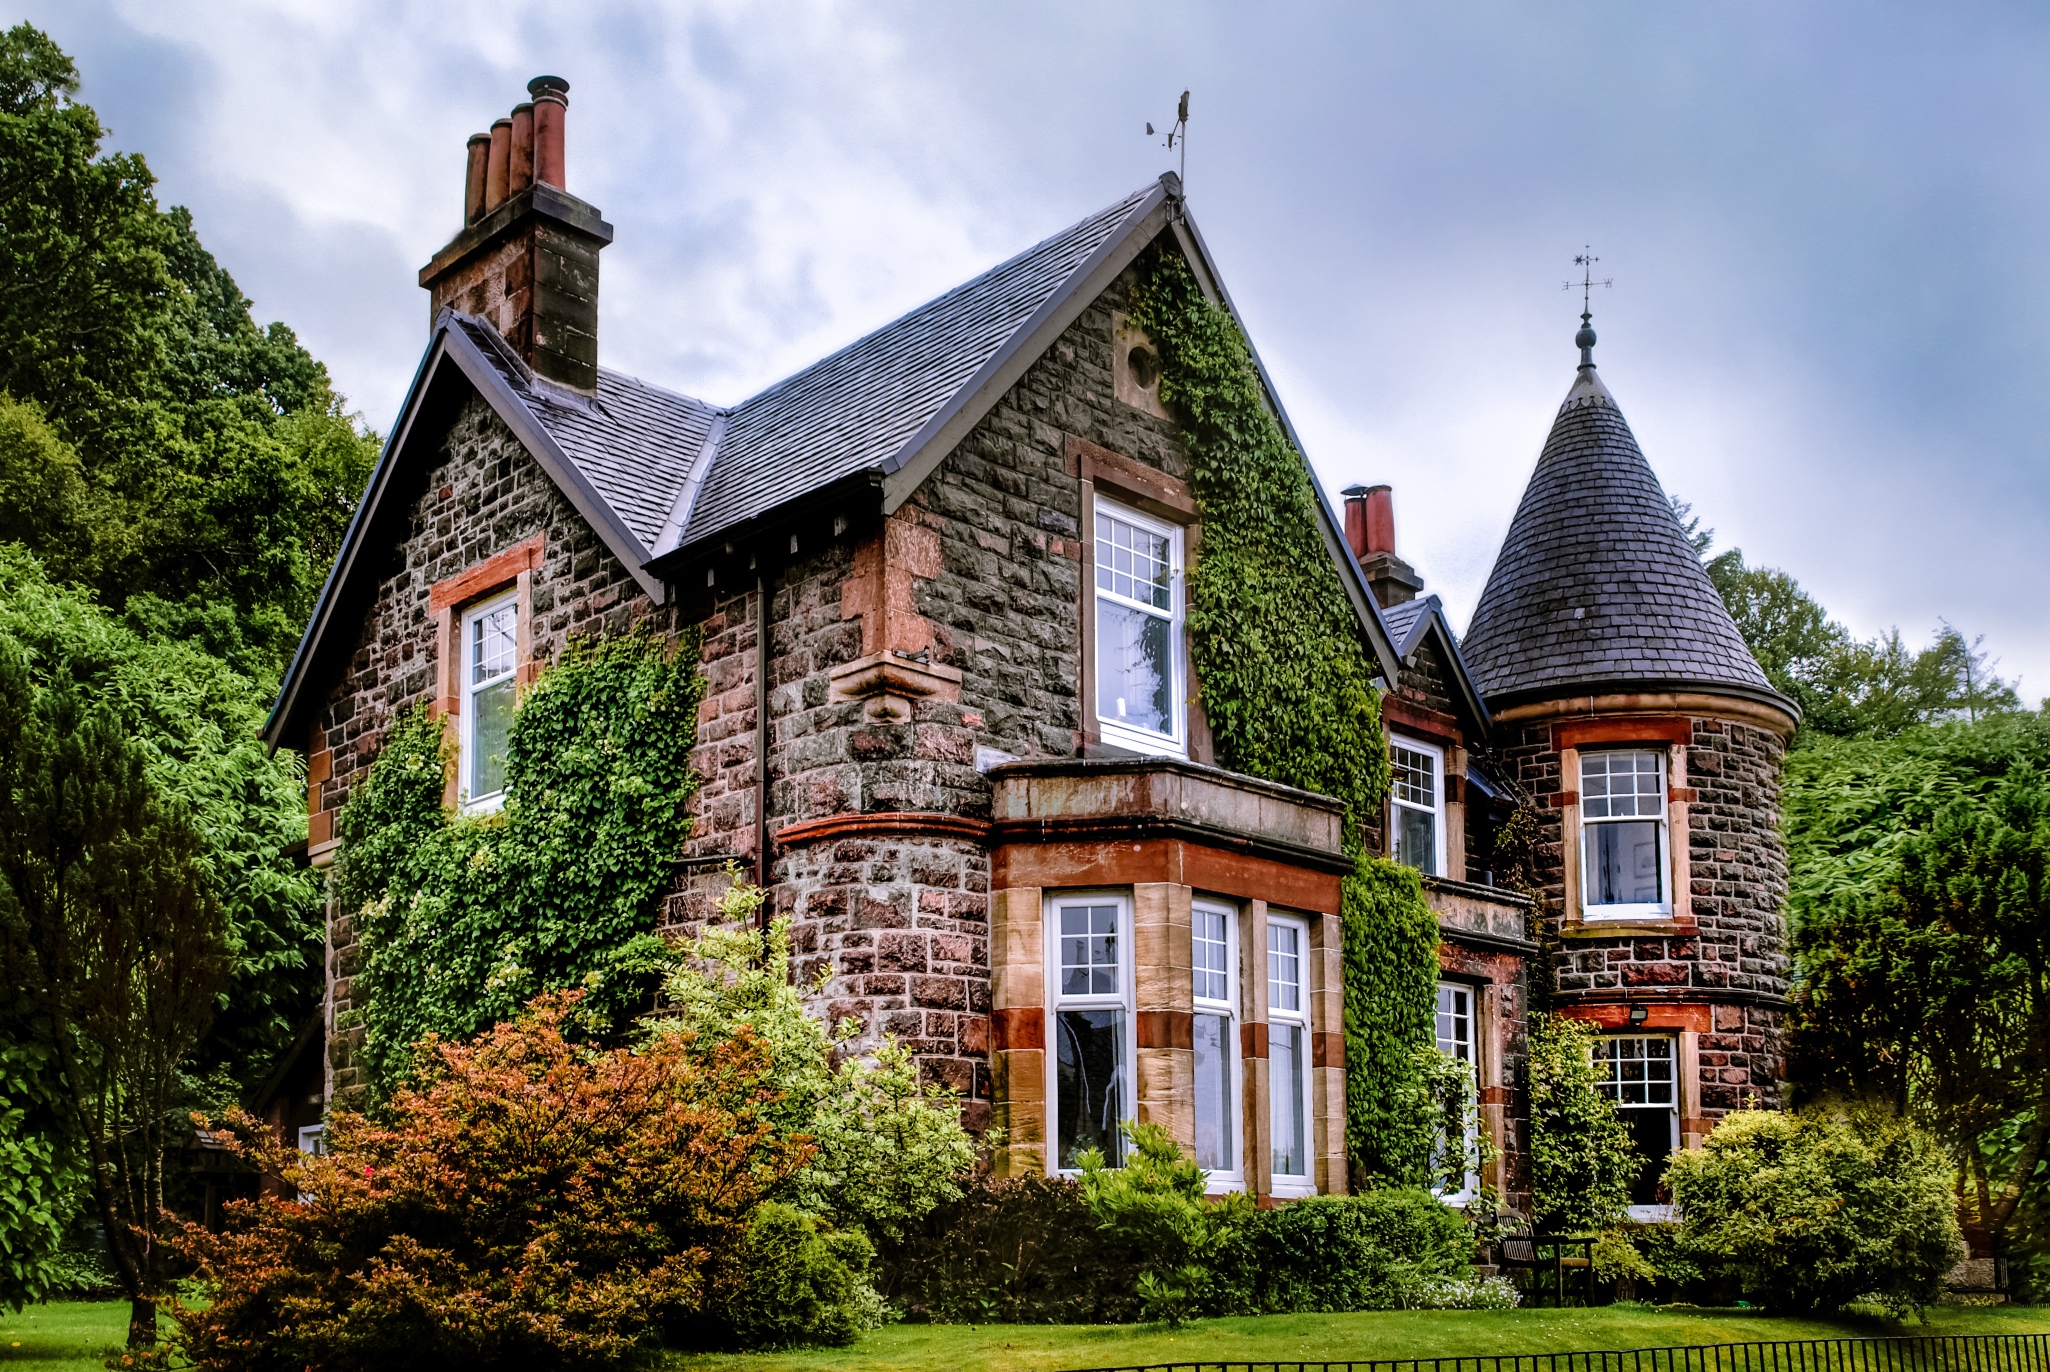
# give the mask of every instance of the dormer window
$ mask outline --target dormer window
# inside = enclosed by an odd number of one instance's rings
[[[1096,503],[1094,551],[1095,555],[1096,713],[1103,742],[1142,753],[1179,755],[1186,753],[1182,649],[1184,615],[1182,579],[1182,529],[1099,498]]]
[[[1664,757],[1656,751],[1598,751],[1582,753],[1580,795],[1583,839],[1584,911],[1586,918],[1621,918],[1662,916],[1672,908],[1668,880],[1667,789]]]
[[[1444,872],[1444,754],[1438,747],[1400,737],[1390,739],[1391,785],[1390,850],[1397,861],[1431,876]]]
[[[460,720],[459,797],[465,809],[494,809],[502,804],[507,780],[507,758],[516,687],[518,624],[517,595],[508,593],[477,604],[463,615]]]

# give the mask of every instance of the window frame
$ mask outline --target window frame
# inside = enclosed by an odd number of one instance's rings
[[[1312,950],[1309,921],[1301,916],[1270,912],[1266,920],[1268,945],[1262,980],[1269,1034],[1268,1113],[1269,1130],[1268,1169],[1272,1195],[1294,1197],[1316,1195],[1316,1120],[1313,1108],[1312,1065],[1314,1055],[1313,990],[1311,971]],[[1282,1099],[1283,1084],[1272,1067],[1272,1039],[1275,1024],[1289,1025],[1300,1030],[1298,1102],[1301,1113],[1305,1172],[1287,1175],[1274,1169],[1272,1143],[1274,1111]],[[1282,926],[1296,932],[1296,996],[1298,1008],[1291,1010],[1276,1005],[1273,943],[1274,931]]]
[[[1224,1093],[1225,1131],[1233,1166],[1220,1169],[1206,1169],[1207,1189],[1212,1192],[1245,1190],[1244,1093],[1244,1069],[1240,1060],[1239,1027],[1241,1016],[1241,977],[1239,954],[1241,910],[1225,900],[1197,897],[1192,903],[1192,1004],[1194,1016],[1215,1015],[1225,1019],[1224,1045],[1226,1082]],[[1219,998],[1195,994],[1195,920],[1205,914],[1222,916],[1225,930],[1225,997]],[[1192,1088],[1192,1121],[1194,1116]]]
[[[1431,813],[1434,828],[1433,867],[1425,875],[1444,877],[1447,865],[1447,819],[1446,750],[1441,746],[1410,736],[1391,733],[1387,738],[1392,772],[1396,747],[1426,756],[1432,761],[1434,805],[1428,808],[1400,798],[1398,785],[1392,776],[1389,791],[1390,819],[1387,838],[1389,857],[1399,861],[1399,822],[1395,812],[1399,808]]]
[[[1091,503],[1091,565],[1088,572],[1090,639],[1094,678],[1092,698],[1086,705],[1103,743],[1149,755],[1187,757],[1188,747],[1184,526],[1146,514],[1098,492]],[[1163,734],[1101,714],[1101,699],[1108,660],[1102,639],[1102,606],[1105,601],[1167,620],[1169,628],[1169,720],[1173,733]],[[1098,585],[1098,576],[1106,549],[1095,522],[1108,517],[1167,540],[1169,605],[1165,617],[1158,606],[1146,605]]]
[[[492,812],[504,806],[505,788],[483,795],[473,795],[474,769],[477,760],[475,738],[477,715],[474,698],[480,691],[509,681],[517,700],[520,666],[518,644],[520,639],[521,599],[517,586],[508,586],[464,606],[459,614],[455,648],[457,677],[458,751],[456,770],[456,789],[459,808],[467,812]],[[512,665],[505,671],[482,683],[472,681],[471,660],[473,626],[486,615],[510,606],[514,616],[514,648]]]
[[[1579,915],[1589,923],[1671,918],[1674,908],[1675,873],[1671,829],[1671,759],[1669,750],[1641,745],[1579,749],[1577,767],[1579,846]],[[1653,818],[1658,849],[1655,863],[1660,897],[1656,902],[1596,903],[1591,898],[1596,890],[1595,847],[1598,829],[1612,824],[1641,822]],[[1586,773],[1590,757],[1610,758],[1623,755],[1653,757],[1658,767],[1658,814],[1654,817],[1639,816],[1590,816]]]
[[[1061,1135],[1059,1084],[1059,1016],[1063,1011],[1113,1009],[1120,1012],[1121,1100],[1125,1110],[1120,1119],[1136,1118],[1137,1056],[1135,998],[1135,957],[1132,895],[1129,889],[1076,889],[1050,893],[1043,899],[1042,912],[1046,1006],[1046,1047],[1044,1053],[1046,1117],[1046,1163],[1049,1176],[1079,1178],[1081,1169],[1060,1165]],[[1112,903],[1117,906],[1118,988],[1113,992],[1065,996],[1061,989],[1060,914],[1064,908]],[[1122,1166],[1122,1154],[1111,1163]]]
[[[1463,1141],[1471,1156],[1479,1137],[1478,1091],[1479,1087],[1479,988],[1467,983],[1439,980],[1435,987],[1440,1003],[1447,992],[1465,1000],[1465,1053],[1462,1057],[1475,1077],[1476,1107],[1473,1117],[1465,1122],[1466,1134]],[[1449,1206],[1463,1206],[1478,1196],[1481,1180],[1477,1167],[1467,1172],[1464,1185],[1456,1191],[1447,1191],[1434,1187],[1432,1193]],[[1434,1023],[1434,1042],[1441,1052],[1446,1051],[1444,1038],[1437,1036]]]
[[[1655,1104],[1626,1104],[1613,1096],[1609,1097],[1619,1116],[1627,1111],[1644,1113],[1665,1112],[1670,1120],[1668,1158],[1682,1146],[1681,1128],[1683,1047],[1679,1034],[1670,1032],[1602,1034],[1595,1042],[1594,1048],[1602,1054],[1602,1060],[1596,1064],[1602,1075],[1595,1088],[1606,1096],[1611,1084],[1621,1085],[1605,1065],[1617,1061],[1611,1050],[1613,1045],[1628,1041],[1644,1042],[1659,1041],[1670,1045],[1666,1060],[1670,1068],[1671,1100],[1663,1106]],[[1627,1218],[1637,1222],[1663,1222],[1677,1217],[1673,1204],[1633,1204],[1627,1207]]]

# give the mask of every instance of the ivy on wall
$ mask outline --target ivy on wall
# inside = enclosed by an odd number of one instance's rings
[[[341,815],[335,892],[342,914],[354,917],[362,955],[350,1015],[337,1029],[360,1022],[366,1032],[360,1055],[380,1096],[407,1071],[413,1044],[430,1031],[460,1037],[505,1019],[543,990],[584,987],[584,1008],[615,1026],[648,1008],[666,960],[652,921],[689,828],[688,806],[699,782],[688,763],[704,684],[694,635],[673,647],[644,629],[610,641],[576,643],[526,691],[511,727],[506,804],[496,813],[464,816],[444,808],[449,732],[422,707],[401,714]]]
[[[1428,1169],[1428,1142],[1391,1113],[1413,1096],[1417,1047],[1432,1045],[1438,933],[1414,872],[1365,851],[1363,822],[1378,812],[1389,781],[1372,656],[1324,542],[1307,467],[1270,408],[1244,336],[1229,313],[1204,295],[1180,254],[1155,249],[1145,266],[1134,314],[1158,347],[1162,363],[1161,395],[1181,416],[1203,525],[1199,557],[1188,581],[1192,658],[1221,763],[1237,771],[1333,796],[1346,805],[1345,844],[1358,865],[1342,882],[1348,1141],[1356,1174],[1370,1178],[1410,1181]]]

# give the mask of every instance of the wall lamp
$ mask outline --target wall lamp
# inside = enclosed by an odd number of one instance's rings
[[[1640,1002],[1629,1006],[1628,1015],[1628,1023],[1632,1026],[1640,1026],[1646,1023],[1648,1016],[1648,1007]]]

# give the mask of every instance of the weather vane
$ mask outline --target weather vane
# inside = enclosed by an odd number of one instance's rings
[[[1171,150],[1180,147],[1180,179],[1186,183],[1186,132],[1189,115],[1189,104],[1190,92],[1186,90],[1181,95],[1177,112],[1177,121],[1168,133],[1164,145]],[[1156,136],[1156,129],[1148,121],[1145,126],[1147,135]]]
[[[1579,283],[1568,281],[1562,283],[1562,288],[1569,291],[1576,283],[1583,288],[1583,313],[1582,318],[1584,323],[1591,319],[1590,299],[1592,286],[1612,287],[1613,283],[1611,279],[1594,280],[1591,275],[1592,266],[1601,259],[1591,254],[1591,245],[1584,246],[1583,253],[1574,257],[1574,264],[1583,266],[1583,281]]]

